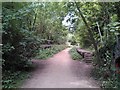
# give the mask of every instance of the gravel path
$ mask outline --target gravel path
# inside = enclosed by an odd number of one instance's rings
[[[32,72],[32,76],[24,82],[21,88],[97,88],[99,87],[96,82],[91,76],[90,78],[90,74],[92,67],[91,65],[87,65],[87,64],[83,62],[77,61],[72,60],[70,56],[68,51],[71,49],[69,48],[66,49],[56,54],[51,58],[50,58],[47,60],[33,60],[33,63],[37,65],[37,68]]]

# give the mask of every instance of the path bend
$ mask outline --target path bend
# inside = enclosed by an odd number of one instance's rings
[[[86,63],[78,61],[72,60],[69,54],[69,50],[72,48],[68,48],[56,54],[52,57],[46,60],[33,60],[33,63],[37,65],[37,68],[32,72],[32,76],[24,82],[21,88],[99,88],[99,87],[96,81],[92,78],[90,74],[92,67],[91,65],[87,65]]]

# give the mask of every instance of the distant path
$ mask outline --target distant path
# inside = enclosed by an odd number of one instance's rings
[[[30,79],[26,80],[22,87],[23,88],[94,88],[98,87],[95,80],[93,80],[90,76],[90,74],[92,67],[91,65],[87,65],[87,64],[83,62],[77,61],[72,60],[70,56],[68,51],[71,49],[69,48],[66,49],[56,54],[51,58],[50,58],[47,60],[34,60],[34,62],[37,66],[37,67],[34,72],[33,70],[32,77]]]

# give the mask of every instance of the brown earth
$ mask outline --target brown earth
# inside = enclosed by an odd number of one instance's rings
[[[37,68],[32,72],[32,76],[24,82],[21,88],[99,88],[99,86],[95,80],[91,77],[90,73],[93,67],[89,64],[88,66],[87,64],[83,62],[77,61],[72,60],[69,54],[70,47],[56,54],[52,57],[46,60],[33,60],[33,63],[36,64]]]

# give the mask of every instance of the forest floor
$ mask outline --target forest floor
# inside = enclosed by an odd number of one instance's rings
[[[46,60],[33,60],[33,62],[36,66],[36,67],[32,73],[31,77],[25,81],[21,87],[22,88],[99,88],[98,82],[93,79],[90,74],[93,67],[93,66],[89,64],[89,65],[83,62],[79,61],[72,60],[70,55],[69,52],[69,50],[72,48],[68,48],[56,54],[52,57]]]

